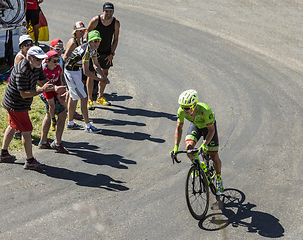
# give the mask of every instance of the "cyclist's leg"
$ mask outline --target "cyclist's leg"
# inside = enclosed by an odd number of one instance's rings
[[[217,173],[217,174],[221,174],[221,161],[218,154],[219,146],[218,131],[217,133],[216,121],[214,124],[215,129],[215,133],[213,137],[208,145],[208,151],[211,158],[214,164],[215,169]],[[206,132],[206,135],[203,135],[204,139],[205,138],[207,134]],[[208,133],[208,130],[207,131]]]
[[[197,126],[192,123],[191,123],[187,132],[187,134],[185,140],[186,146],[186,150],[189,150],[194,148],[196,144],[199,140],[202,135],[201,131],[200,130]],[[192,161],[194,160],[195,156],[191,154],[187,154],[188,158]]]
[[[216,122],[214,123],[215,129],[215,133],[213,137],[208,145],[208,151],[211,158],[214,164],[214,165],[216,172],[216,177],[217,183],[216,181],[217,189],[217,195],[220,195],[224,191],[222,179],[221,174],[221,166],[222,164],[218,154],[219,146],[219,142],[216,124]]]

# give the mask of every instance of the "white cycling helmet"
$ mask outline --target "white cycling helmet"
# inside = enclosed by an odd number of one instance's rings
[[[179,97],[178,103],[182,106],[192,106],[196,103],[198,102],[198,95],[197,91],[193,90],[187,90],[182,93],[181,94]]]

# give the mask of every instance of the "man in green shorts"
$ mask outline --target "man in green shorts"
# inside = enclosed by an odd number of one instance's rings
[[[204,140],[202,144],[199,148],[201,151],[206,152],[208,151],[210,156],[214,163],[216,174],[217,195],[222,194],[224,190],[223,186],[223,182],[221,176],[221,161],[218,154],[219,146],[219,142],[217,130],[216,125],[215,116],[211,109],[208,105],[204,103],[198,102],[198,93],[194,90],[187,90],[182,93],[179,97],[179,101],[180,107],[178,111],[177,127],[175,133],[175,146],[172,152],[173,156],[178,150],[178,147],[180,143],[182,135],[184,120],[184,118],[191,122],[187,134],[185,141],[186,145],[186,150],[193,149],[202,135]],[[187,154],[191,161],[198,157],[198,153],[197,155]]]

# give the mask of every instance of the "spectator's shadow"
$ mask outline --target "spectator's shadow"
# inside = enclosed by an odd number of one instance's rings
[[[121,156],[116,154],[104,154],[94,151],[88,151],[80,149],[80,146],[84,143],[70,143],[65,145],[69,150],[70,154],[74,154],[83,159],[83,161],[90,164],[101,165],[105,165],[120,169],[128,169],[127,163],[128,164],[136,164],[136,162],[132,160],[125,159]]]
[[[133,97],[131,96],[121,95],[117,95],[117,93],[113,93],[109,94],[104,93],[104,97],[110,102],[117,101],[124,101],[129,99],[133,99]]]
[[[141,123],[132,121],[127,121],[114,119],[110,120],[98,118],[90,118],[90,119],[93,123],[102,124],[109,126],[124,126],[128,125],[139,126],[146,126],[146,124],[145,123]]]
[[[111,191],[124,191],[129,190],[129,188],[121,184],[126,182],[124,182],[117,180],[114,179],[106,175],[102,174],[93,175],[81,172],[74,171],[63,168],[60,168],[51,166],[47,166],[47,169],[41,173],[53,178],[68,180],[75,181],[76,185],[88,187],[92,187],[105,189]]]
[[[279,223],[279,219],[267,213],[256,211],[250,210],[258,205],[249,203],[243,204],[245,197],[244,193],[239,190],[235,189],[225,189],[224,193],[220,196],[223,206],[222,213],[216,213],[207,215],[205,219],[199,222],[199,227],[204,230],[213,231],[219,230],[225,228],[231,223],[233,227],[247,227],[249,233],[257,233],[264,237],[274,238],[278,238],[284,236],[284,230],[283,226]]]
[[[141,116],[153,118],[165,118],[175,121],[177,120],[177,116],[176,115],[163,112],[160,112],[143,109],[137,108],[131,108],[117,105],[113,105],[104,107],[102,105],[98,105],[94,107],[104,110],[112,111],[114,113],[121,114],[125,114],[131,116]]]
[[[103,129],[101,134],[107,136],[121,137],[122,138],[132,140],[136,140],[140,141],[147,140],[154,142],[160,143],[164,143],[165,141],[164,139],[158,138],[152,138],[150,134],[148,134],[140,132],[136,132],[130,133],[113,130]]]
[[[128,169],[128,164],[136,164],[136,161],[125,159],[121,156],[116,154],[104,154],[96,152],[90,151],[83,151],[75,149],[70,151],[75,152],[77,156],[83,159],[83,161],[90,164],[101,165],[105,165],[120,169]]]

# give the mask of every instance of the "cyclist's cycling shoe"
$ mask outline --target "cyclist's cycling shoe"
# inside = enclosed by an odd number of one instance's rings
[[[222,179],[218,180],[217,178],[216,185],[217,192],[216,190],[216,195],[221,195],[224,191],[223,183]]]

